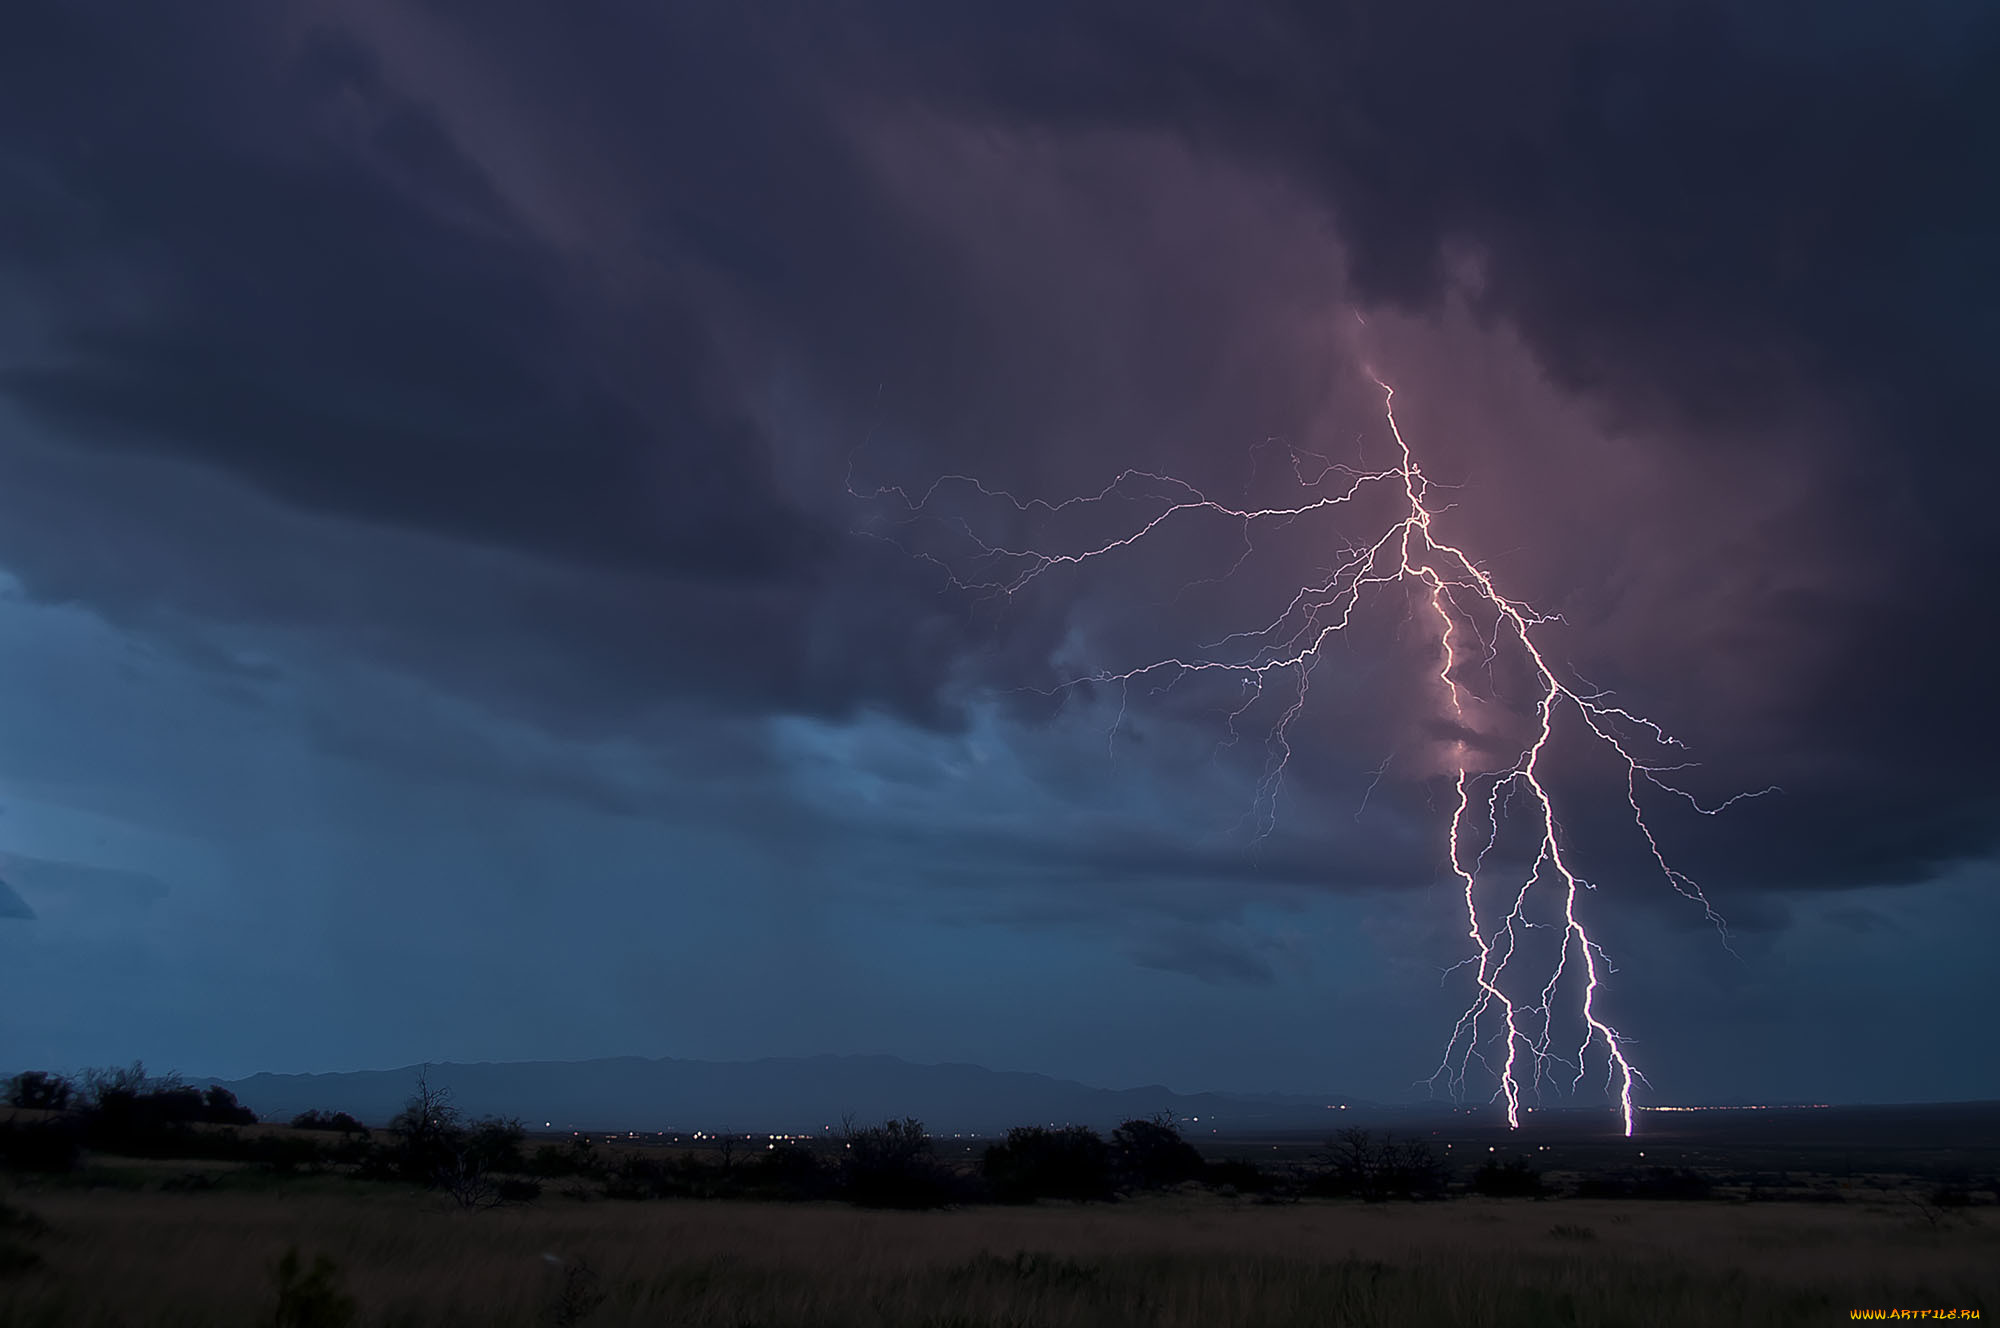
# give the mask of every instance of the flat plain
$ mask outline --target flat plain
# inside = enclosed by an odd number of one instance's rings
[[[0,1273],[0,1325],[117,1325],[696,1325],[718,1328],[848,1325],[890,1328],[1163,1325],[1798,1325],[1848,1322],[1857,1309],[2000,1313],[2000,1208],[1990,1187],[1992,1107],[1955,1115],[1817,1116],[1802,1124],[1740,1115],[1648,1124],[1653,1134],[1631,1141],[1554,1120],[1504,1135],[1479,1126],[1439,1130],[1434,1145],[1461,1162],[1509,1153],[1534,1160],[1562,1192],[1541,1199],[1457,1195],[1423,1203],[1257,1196],[1195,1186],[1094,1204],[972,1205],[928,1212],[868,1211],[829,1201],[617,1200],[580,1185],[551,1184],[537,1201],[461,1212],[422,1190],[339,1175],[275,1176],[248,1165],[100,1158],[61,1180],[17,1180],[0,1190],[29,1261]],[[1710,1177],[1709,1198],[1576,1198],[1579,1180],[1658,1162]],[[1318,1145],[1307,1137],[1202,1140],[1205,1152],[1284,1165]],[[318,1286],[280,1300],[278,1264],[288,1250],[330,1263]],[[1940,1206],[1939,1177],[1971,1176],[1969,1199]]]

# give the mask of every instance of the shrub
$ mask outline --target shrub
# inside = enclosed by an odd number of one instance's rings
[[[1159,1188],[1201,1178],[1205,1163],[1199,1151],[1183,1139],[1172,1116],[1163,1115],[1149,1120],[1129,1120],[1114,1130],[1111,1143],[1115,1171],[1122,1184],[1138,1188]]]
[[[98,1103],[107,1093],[135,1096],[146,1090],[150,1081],[142,1062],[135,1062],[131,1066],[89,1069],[83,1072],[79,1096],[86,1103]],[[179,1086],[172,1076],[168,1076],[154,1084],[160,1088],[170,1088]]]
[[[1113,1198],[1111,1148],[1101,1136],[1086,1127],[1074,1126],[1058,1129],[1028,1127],[1011,1129],[1004,1142],[990,1146],[983,1156],[982,1171],[996,1198],[1005,1203],[1028,1203],[1040,1198],[1099,1200]]]
[[[269,1135],[249,1140],[243,1151],[251,1162],[279,1174],[291,1174],[299,1170],[316,1172],[324,1168],[329,1159],[316,1141],[299,1137]]]
[[[1445,1191],[1446,1170],[1427,1141],[1399,1139],[1387,1133],[1378,1144],[1366,1129],[1347,1129],[1329,1143],[1322,1170],[1311,1180],[1310,1189],[1315,1194],[1358,1197],[1375,1203],[1393,1198],[1421,1199],[1438,1197]]]
[[[769,1197],[789,1199],[809,1199],[825,1197],[832,1192],[836,1179],[825,1161],[811,1150],[791,1144],[781,1144],[758,1157],[748,1169],[747,1180],[754,1190]]]
[[[202,1097],[202,1113],[200,1119],[212,1124],[237,1125],[255,1124],[258,1118],[255,1112],[239,1104],[233,1092],[219,1085],[211,1084]]]
[[[543,1145],[536,1150],[527,1168],[537,1175],[550,1178],[573,1175],[595,1175],[601,1173],[602,1167],[595,1154],[594,1145],[587,1139],[577,1138],[567,1145]]]
[[[913,1117],[859,1129],[844,1125],[841,1188],[844,1198],[861,1207],[920,1209],[945,1206],[953,1197],[953,1177],[935,1158],[930,1138],[921,1122]]]
[[[461,1146],[462,1152],[471,1164],[484,1171],[509,1172],[524,1170],[526,1164],[522,1152],[526,1132],[518,1120],[487,1117],[470,1128]]]
[[[62,1111],[68,1108],[75,1093],[75,1085],[67,1078],[44,1071],[28,1071],[15,1076],[8,1084],[8,1104],[16,1108],[34,1110]]]
[[[84,1143],[91,1147],[140,1156],[221,1156],[224,1145],[189,1128],[197,1124],[243,1125],[256,1122],[255,1113],[241,1106],[229,1090],[213,1084],[205,1092],[188,1085],[174,1075],[150,1078],[140,1063],[128,1067],[86,1071],[74,1114],[81,1123]]]
[[[293,1117],[288,1124],[294,1129],[327,1131],[369,1137],[370,1131],[354,1117],[346,1112],[325,1113],[318,1110],[308,1110]]]
[[[459,1169],[459,1155],[465,1135],[458,1110],[450,1101],[448,1090],[430,1088],[426,1070],[419,1073],[415,1092],[388,1127],[395,1141],[386,1159],[397,1176],[429,1186],[438,1185],[443,1177]]]
[[[707,1170],[692,1158],[678,1159],[650,1158],[637,1155],[626,1155],[610,1171],[606,1179],[605,1194],[611,1198],[633,1200],[689,1195],[703,1195],[707,1187],[703,1183]]]

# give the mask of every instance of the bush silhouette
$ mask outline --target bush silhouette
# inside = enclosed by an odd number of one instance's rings
[[[64,1094],[62,1088],[51,1089],[49,1075],[25,1087],[18,1076],[16,1086],[46,1099],[51,1092],[66,1097],[82,1131],[84,1145],[89,1147],[141,1156],[227,1156],[234,1145],[230,1139],[198,1134],[191,1127],[204,1124],[237,1125],[255,1123],[255,1113],[240,1105],[231,1092],[217,1084],[201,1091],[172,1074],[154,1078],[137,1062],[129,1067],[86,1071],[80,1087]]]
[[[482,1171],[499,1172],[517,1172],[527,1169],[522,1150],[525,1140],[525,1132],[519,1120],[487,1117],[472,1125],[460,1146],[465,1158]]]
[[[841,1182],[842,1195],[857,1206],[914,1209],[941,1207],[953,1200],[953,1176],[936,1160],[930,1138],[921,1121],[912,1117],[863,1128],[844,1125]]]
[[[706,1166],[693,1157],[649,1157],[628,1153],[606,1175],[605,1194],[611,1198],[632,1200],[673,1197],[715,1197],[720,1178],[719,1169]]]
[[[62,1111],[68,1109],[75,1094],[75,1085],[65,1077],[43,1071],[28,1071],[15,1076],[8,1084],[8,1104],[16,1108],[33,1110]]]
[[[1005,1141],[987,1148],[981,1167],[995,1198],[1004,1203],[1028,1203],[1040,1198],[1099,1200],[1113,1197],[1111,1148],[1099,1134],[1081,1125],[1062,1128],[1024,1127],[1010,1130]]]
[[[291,1174],[300,1170],[315,1172],[322,1170],[330,1159],[316,1141],[290,1136],[266,1136],[249,1140],[243,1149],[249,1161],[279,1174]]]
[[[369,1129],[347,1112],[326,1113],[316,1110],[308,1110],[293,1117],[288,1124],[295,1129],[328,1131],[357,1135],[366,1139],[370,1134]]]
[[[233,1092],[212,1083],[203,1095],[203,1114],[201,1118],[208,1123],[238,1125],[255,1124],[258,1118],[255,1112],[239,1104]]]
[[[767,1197],[787,1199],[809,1199],[826,1197],[833,1190],[836,1179],[827,1163],[809,1149],[790,1144],[780,1144],[756,1158],[748,1169],[746,1180],[754,1192]]]
[[[1312,1194],[1354,1197],[1377,1203],[1394,1198],[1418,1199],[1439,1197],[1445,1191],[1446,1170],[1427,1141],[1401,1140],[1387,1133],[1378,1143],[1366,1129],[1353,1128],[1342,1131],[1328,1146],[1321,1169],[1308,1185]]]
[[[390,1170],[403,1178],[433,1187],[457,1168],[466,1134],[457,1109],[451,1102],[448,1091],[429,1086],[427,1068],[419,1073],[415,1092],[388,1127],[394,1141],[386,1158]]]
[[[1177,1124],[1171,1116],[1162,1115],[1149,1120],[1130,1119],[1113,1131],[1111,1143],[1115,1172],[1122,1183],[1135,1188],[1159,1188],[1198,1179],[1203,1175],[1205,1164],[1200,1152],[1182,1138]]]
[[[527,1169],[537,1175],[550,1178],[575,1175],[587,1176],[599,1174],[602,1170],[601,1161],[596,1157],[594,1144],[580,1137],[572,1140],[569,1145],[544,1145],[536,1149]]]

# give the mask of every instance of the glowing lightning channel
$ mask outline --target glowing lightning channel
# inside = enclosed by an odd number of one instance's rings
[[[1134,546],[1180,515],[1202,511],[1242,523],[1242,552],[1223,579],[1240,569],[1252,551],[1250,532],[1258,523],[1282,523],[1349,504],[1365,492],[1386,487],[1402,497],[1402,514],[1366,546],[1353,546],[1318,583],[1303,586],[1279,615],[1261,628],[1228,635],[1201,648],[1210,652],[1237,645],[1239,657],[1164,658],[1123,672],[1098,672],[1064,682],[1044,695],[1092,682],[1121,685],[1120,721],[1131,682],[1156,674],[1170,674],[1157,693],[1193,673],[1239,677],[1243,700],[1228,713],[1229,744],[1237,740],[1236,722],[1257,702],[1272,674],[1290,674],[1297,689],[1266,737],[1267,765],[1253,804],[1260,838],[1270,833],[1290,752],[1289,729],[1305,705],[1313,668],[1328,640],[1349,625],[1370,586],[1414,584],[1438,621],[1439,684],[1462,731],[1467,730],[1460,633],[1477,638],[1489,668],[1506,641],[1519,646],[1538,690],[1532,739],[1499,770],[1473,770],[1464,740],[1455,741],[1455,799],[1446,846],[1451,871],[1462,889],[1471,954],[1457,966],[1475,968],[1476,995],[1457,1022],[1431,1085],[1443,1080],[1458,1099],[1475,1062],[1495,1076],[1510,1126],[1518,1127],[1524,1094],[1538,1093],[1552,1062],[1573,1070],[1570,1092],[1580,1088],[1595,1050],[1617,1099],[1625,1134],[1634,1130],[1633,1085],[1645,1082],[1600,1006],[1609,959],[1578,916],[1579,890],[1592,888],[1569,864],[1542,764],[1561,712],[1571,713],[1624,764],[1627,802],[1651,858],[1672,889],[1700,904],[1727,944],[1727,926],[1693,878],[1671,865],[1644,815],[1640,786],[1657,787],[1709,816],[1771,787],[1706,806],[1670,778],[1691,762],[1651,758],[1648,748],[1672,755],[1685,749],[1658,724],[1611,702],[1607,692],[1563,683],[1535,639],[1535,628],[1557,620],[1505,596],[1464,549],[1439,538],[1429,482],[1399,429],[1391,386],[1375,378],[1399,462],[1386,470],[1361,471],[1327,462],[1309,481],[1294,452],[1294,475],[1314,496],[1293,507],[1232,507],[1169,475],[1127,469],[1099,492],[1054,503],[1021,499],[964,474],[942,476],[917,498],[896,485],[853,496],[900,501],[909,521],[944,520],[978,549],[966,574],[927,552],[914,555],[939,566],[956,588],[1009,598],[1052,569],[1083,564]],[[931,517],[931,504],[946,486],[961,486],[1027,514],[1049,515],[1119,501],[1163,501],[1165,508],[1127,533],[1066,554],[987,543],[961,518]],[[1482,870],[1510,806],[1523,795],[1539,841],[1526,879],[1496,904],[1482,897]],[[1528,899],[1541,886],[1560,904],[1560,945],[1547,979],[1531,997],[1503,986],[1524,930],[1547,925],[1527,919]],[[1557,995],[1579,969],[1581,1037],[1572,1056],[1554,1050]]]

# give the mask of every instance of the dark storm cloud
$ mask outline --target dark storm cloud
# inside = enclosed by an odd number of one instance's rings
[[[0,273],[14,306],[0,315],[0,394],[31,426],[7,440],[2,553],[38,597],[79,600],[150,630],[192,620],[315,633],[549,726],[601,733],[659,705],[847,715],[869,704],[949,727],[957,678],[1046,683],[1069,633],[1103,627],[1115,587],[1051,579],[1046,595],[972,611],[893,547],[847,540],[846,458],[900,481],[967,466],[1037,493],[1082,489],[1142,456],[1240,479],[1236,442],[1295,429],[1324,402],[1325,346],[1306,334],[1341,283],[1315,267],[1337,236],[1353,301],[1432,313],[1456,290],[1616,425],[1714,467],[1738,449],[1819,473],[1804,562],[1837,556],[1874,573],[1810,590],[1750,584],[1700,640],[1783,638],[1776,654],[1735,646],[1762,728],[1707,749],[1730,774],[1777,766],[1787,795],[1742,806],[1696,855],[1743,882],[1802,885],[1910,879],[1992,846],[2000,788],[1984,760],[1996,717],[1989,628],[1962,615],[1993,537],[1957,524],[1987,492],[1998,270],[1993,13],[1976,7],[1472,6],[923,5],[882,2],[792,10],[557,12],[522,6],[335,4],[153,17],[112,6],[30,6],[0,59]],[[1254,858],[1132,832],[1087,842],[1039,837],[981,860],[1097,881],[1226,880]],[[1342,840],[1337,865],[1279,845],[1257,862],[1276,881],[1405,882],[1435,866],[1374,821]],[[478,747],[419,759],[378,728],[329,739],[393,762],[480,766]],[[1603,652],[1673,637],[1689,607],[1670,599]],[[1299,755],[1305,796],[1350,793],[1323,768],[1376,744]],[[1920,485],[1936,464],[1954,479],[1936,507]],[[1709,574],[1718,552],[1660,551]]]
[[[882,648],[862,634],[872,621],[947,624],[904,564],[839,541],[840,532],[782,497],[746,386],[731,377],[716,336],[724,312],[676,285],[681,241],[668,225],[662,256],[577,257],[597,236],[502,159],[475,160],[439,118],[426,89],[392,85],[378,56],[335,15],[294,29],[261,10],[158,24],[108,6],[45,6],[17,17],[8,50],[4,270],[23,301],[7,320],[0,393],[30,424],[9,440],[21,509],[9,526],[10,559],[35,594],[107,606],[133,622],[154,604],[227,620],[329,627],[504,706],[558,721],[579,707],[617,714],[675,696],[836,712],[864,700],[927,717],[954,645],[919,630],[907,648]],[[327,518],[316,527],[272,519],[190,471],[116,461],[141,454],[217,467],[291,508]],[[513,577],[481,565],[476,546],[538,564]],[[644,132],[627,131],[618,146],[635,168],[647,155]],[[60,455],[43,437],[111,459]],[[658,201],[632,196],[604,204],[646,210]],[[719,171],[742,154],[711,143]]]
[[[1158,939],[1134,950],[1134,961],[1144,967],[1179,973],[1213,984],[1269,985],[1277,979],[1269,961],[1253,947],[1216,934],[1211,930],[1186,929]]]
[[[992,123],[1159,128],[1222,157],[1259,162],[1314,191],[1335,218],[1358,297],[1426,310],[1468,283],[1481,316],[1517,328],[1555,380],[1598,401],[1622,429],[1671,425],[1690,443],[1741,449],[1804,427],[1813,441],[1788,462],[1819,472],[1822,528],[1838,529],[1853,577],[1829,593],[1766,594],[1745,612],[1789,621],[1790,653],[1744,662],[1764,667],[1787,795],[1742,810],[1738,830],[1706,856],[1740,879],[1795,885],[1915,878],[1993,846],[2000,796],[1988,750],[2000,718],[1987,675],[1994,652],[1986,574],[1996,549],[1990,518],[2000,295],[2000,186],[1990,165],[2000,158],[2000,22],[1987,6],[1935,2],[1891,15],[1874,7],[1686,4],[1615,8],[1557,0],[1498,8],[1437,0],[1408,5],[1135,6],[895,6],[896,22],[845,25],[879,96],[948,103]],[[1775,543],[1747,556],[1783,559]]]
[[[1641,417],[1669,411],[1732,421],[1777,409],[1864,403],[1879,415],[1972,423],[1967,406],[1996,400],[1985,360],[1997,333],[1990,299],[2000,266],[1985,238],[2000,224],[2000,190],[1986,166],[2000,151],[2000,97],[1987,76],[2000,45],[2000,21],[1984,6],[1939,0],[1886,14],[1874,6],[1669,4],[1624,9],[1560,0],[1496,8],[1447,0],[1398,5],[986,5],[871,7],[874,22],[837,25],[881,85],[1008,121],[1161,126],[1222,154],[1268,162],[1321,191],[1354,255],[1352,273],[1364,299],[1430,305],[1448,279],[1454,241],[1475,252],[1485,312],[1516,322],[1571,387],[1610,390]],[[1976,450],[1961,438],[1940,440],[1952,453]]]
[[[1898,932],[1905,930],[1894,919],[1874,909],[1859,905],[1836,907],[1827,911],[1825,915],[1827,921],[1846,930],[1862,935],[1867,935],[1885,932]]]
[[[723,395],[701,334],[679,317],[652,321],[654,368],[667,382],[641,404],[593,377],[547,241],[524,226],[422,107],[386,86],[365,51],[327,35],[314,36],[288,61],[265,23],[229,32],[67,7],[31,16],[7,74],[11,120],[28,128],[13,145],[37,178],[8,211],[9,250],[59,274],[82,274],[107,253],[141,265],[158,254],[141,317],[113,323],[91,308],[56,310],[57,342],[0,379],[8,397],[77,440],[157,448],[227,466],[302,507],[595,562],[720,576],[769,574],[799,561],[808,531],[774,499],[750,425]],[[420,180],[451,210],[422,207],[390,185],[389,172]],[[354,104],[372,113],[361,124],[329,130],[329,111]]]

